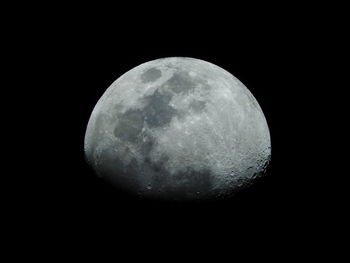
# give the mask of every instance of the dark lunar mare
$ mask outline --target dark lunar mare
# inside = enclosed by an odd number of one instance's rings
[[[206,106],[206,102],[204,101],[198,100],[194,100],[189,104],[189,108],[193,110],[195,113],[199,113],[203,112]]]
[[[158,161],[153,161],[150,155],[153,148],[157,142],[147,130],[142,131],[146,123],[149,128],[160,128],[169,124],[174,116],[179,114],[176,109],[169,105],[174,93],[189,93],[196,87],[198,80],[195,81],[187,72],[177,72],[166,82],[155,90],[153,94],[145,97],[140,100],[140,104],[145,106],[141,109],[129,109],[123,114],[118,114],[118,122],[115,127],[114,131],[114,135],[122,141],[126,141],[133,144],[140,149],[143,160],[136,161],[136,158],[128,165],[123,164],[117,157],[112,163],[114,164],[101,168],[102,172],[113,175],[113,171],[119,171],[122,178],[122,185],[125,179],[129,181],[128,185],[133,189],[137,183],[133,178],[137,178],[143,168],[148,167],[147,171],[151,171],[153,175],[149,187],[151,190],[149,197],[155,197],[159,194],[166,194],[169,200],[205,198],[206,193],[210,192],[212,188],[212,179],[211,171],[208,169],[197,171],[190,167],[186,167],[172,176],[165,167],[170,157],[163,155]],[[149,82],[154,81],[162,75],[158,69],[152,68],[141,75],[142,82]],[[206,104],[205,101],[195,100],[190,103],[189,108],[198,113],[204,109]],[[110,163],[108,159],[102,162]],[[207,85],[203,80],[202,85]],[[147,197],[147,190],[144,191]]]
[[[172,107],[169,104],[173,95],[169,92],[165,91],[161,94],[158,88],[153,94],[144,98],[143,100],[146,104],[142,111],[142,113],[147,123],[150,128],[158,128],[169,124],[174,116],[177,114],[177,111]]]
[[[174,116],[179,115],[176,109],[169,105],[174,93],[188,93],[194,90],[197,84],[200,83],[205,87],[209,87],[205,81],[198,79],[193,79],[188,72],[179,71],[181,72],[175,72],[173,76],[161,86],[156,89],[153,94],[145,97],[139,102],[145,106],[141,109],[129,109],[123,114],[118,114],[118,122],[115,127],[114,131],[114,135],[123,141],[124,140],[134,143],[140,135],[145,121],[150,128],[159,128],[169,124]],[[141,76],[142,81],[150,82],[158,79],[161,75],[161,71],[155,68],[151,68],[144,72]],[[205,108],[206,102],[198,100],[191,102],[189,108],[196,112],[200,112]],[[169,91],[166,87],[169,87]]]
[[[174,73],[174,74],[166,83],[170,88],[173,92],[178,93],[188,93],[192,91],[196,88],[197,84],[197,82],[190,76],[188,72],[182,71]]]
[[[91,120],[87,134],[85,149],[88,160],[99,175],[119,188],[133,195],[138,194],[146,198],[176,201],[205,200],[228,194],[247,186],[252,182],[250,176],[259,177],[266,165],[262,168],[261,159],[259,167],[252,166],[251,171],[245,171],[232,178],[227,174],[217,175],[204,162],[197,166],[195,162],[189,163],[174,163],[172,149],[163,149],[172,145],[159,147],[160,151],[156,155],[154,150],[158,148],[158,139],[152,134],[166,132],[166,127],[170,124],[174,117],[181,121],[188,121],[183,119],[191,115],[201,114],[207,110],[215,112],[215,107],[221,106],[208,95],[214,91],[211,80],[215,83],[221,81],[217,78],[215,69],[198,66],[202,62],[186,65],[175,63],[167,63],[146,65],[128,75],[120,80],[123,85],[130,86],[130,92],[136,96],[141,89],[150,87],[155,89],[152,95],[143,95],[136,103],[139,108],[125,109],[126,104],[122,102],[116,106],[113,96],[110,100],[102,100]],[[243,89],[246,96],[240,98],[247,101],[246,106],[236,105],[248,110],[254,120],[257,111],[261,110],[253,95]],[[180,99],[190,99],[176,109],[170,105],[173,96]],[[106,95],[123,96],[124,89],[120,88],[116,93],[106,93]],[[174,74],[163,83],[162,79],[162,73]],[[228,85],[237,85],[223,76],[223,80]],[[113,132],[114,138],[109,138],[109,132]],[[119,87],[118,84],[113,87],[114,91]],[[219,82],[218,93],[222,90]],[[173,152],[175,156],[183,153]],[[223,116],[221,122],[227,121]],[[263,154],[261,158],[267,158]]]
[[[172,97],[172,94],[168,92],[164,92],[164,94],[160,94],[160,91],[156,90],[153,94],[142,99],[142,103],[146,104],[142,109],[131,109],[127,110],[124,114],[118,114],[118,121],[115,127],[114,131],[114,135],[123,141],[125,140],[132,143],[135,143],[140,135],[144,126],[145,121],[150,128],[158,128],[169,124],[171,120],[177,113],[175,109],[169,105],[169,103]]]
[[[129,142],[134,143],[136,142],[141,132],[144,125],[143,124],[144,119],[142,111],[138,109],[132,109],[134,110],[129,110],[127,111],[123,114],[118,117],[118,122],[116,126],[115,125],[114,133],[115,137],[118,137],[121,141],[125,141],[125,140]]]
[[[162,75],[160,70],[156,68],[150,68],[141,75],[141,79],[143,83],[146,83],[153,82],[160,78],[161,76]]]

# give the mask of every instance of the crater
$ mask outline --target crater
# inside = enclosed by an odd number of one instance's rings
[[[160,70],[155,68],[150,68],[141,75],[141,79],[143,83],[146,83],[153,82],[160,78],[161,76],[162,75]]]

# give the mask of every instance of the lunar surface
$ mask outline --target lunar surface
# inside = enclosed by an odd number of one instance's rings
[[[255,179],[263,174],[270,160],[271,152],[270,136],[267,123],[259,104],[247,88],[236,78],[227,71],[211,63],[193,58],[173,57],[154,60],[140,65],[127,72],[119,78],[107,89],[94,108],[87,127],[85,138],[85,155],[87,161],[98,175],[122,190],[145,198],[182,201],[215,199],[228,196],[254,182]]]

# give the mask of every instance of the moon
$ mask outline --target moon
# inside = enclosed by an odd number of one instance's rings
[[[127,193],[148,199],[184,201],[224,198],[253,183],[257,177],[263,175],[270,160],[271,146],[269,129],[264,115],[257,101],[244,84],[227,71],[211,63],[198,59],[183,57],[172,57],[153,60],[135,67],[118,78],[104,93],[93,110],[86,129],[84,148],[86,159],[98,176]]]

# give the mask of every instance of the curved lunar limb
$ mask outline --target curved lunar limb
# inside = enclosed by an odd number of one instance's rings
[[[164,200],[203,200],[229,195],[239,189],[254,182],[254,179],[263,173],[270,159],[271,147],[269,130],[263,113],[255,98],[241,82],[227,71],[213,64],[198,59],[179,57],[174,57],[154,60],[140,65],[127,72],[115,81],[106,91],[97,103],[90,117],[85,136],[85,151],[86,159],[98,175],[122,189],[139,196]]]

